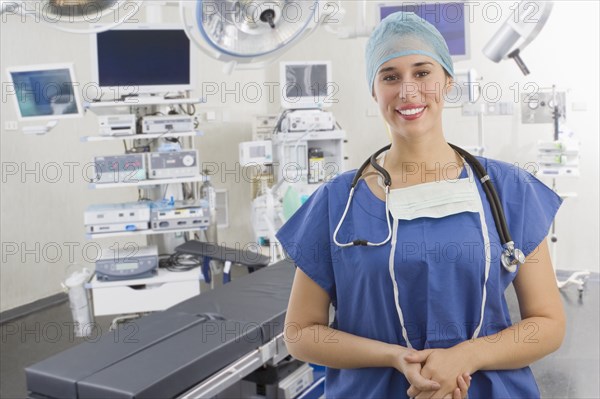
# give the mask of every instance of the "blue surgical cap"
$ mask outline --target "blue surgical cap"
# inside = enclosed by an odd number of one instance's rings
[[[427,56],[435,60],[447,71],[450,76],[454,77],[453,63],[445,39],[433,25],[411,12],[396,12],[383,19],[371,35],[368,41],[366,49],[366,57],[367,77],[371,93],[373,93],[375,77],[380,67],[389,60],[403,56],[419,54]]]

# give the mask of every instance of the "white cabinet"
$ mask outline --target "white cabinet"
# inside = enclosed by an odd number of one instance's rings
[[[94,315],[99,316],[157,311],[161,311],[185,300],[200,294],[200,282],[202,275],[199,267],[186,272],[171,272],[160,268],[158,274],[152,278],[106,282],[97,280],[96,275],[86,287],[92,291]]]

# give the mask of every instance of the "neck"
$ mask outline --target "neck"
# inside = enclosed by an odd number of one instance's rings
[[[443,168],[451,164],[462,164],[458,155],[449,145],[441,134],[439,135],[408,139],[396,136],[394,136],[391,149],[386,156],[386,167],[394,171],[405,171],[407,168],[420,170],[425,169],[429,170]]]

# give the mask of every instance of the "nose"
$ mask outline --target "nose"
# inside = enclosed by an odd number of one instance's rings
[[[413,80],[405,80],[399,85],[399,89],[398,94],[401,99],[406,99],[409,97],[415,97],[419,92],[419,88],[417,83]]]

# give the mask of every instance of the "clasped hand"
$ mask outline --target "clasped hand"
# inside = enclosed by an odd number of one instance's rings
[[[399,369],[405,376],[411,385],[407,392],[409,397],[419,399],[439,398],[448,399],[465,399],[471,382],[469,365],[462,352],[457,347],[446,349],[430,349],[419,351],[412,350],[405,354],[400,361]]]

